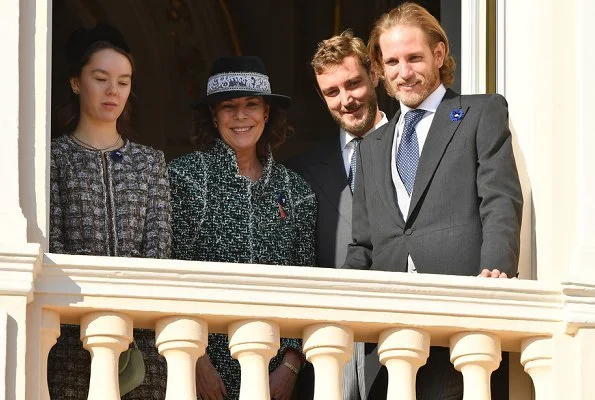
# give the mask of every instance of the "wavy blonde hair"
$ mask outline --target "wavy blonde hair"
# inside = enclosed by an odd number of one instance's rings
[[[425,33],[429,46],[433,51],[440,41],[445,44],[445,58],[442,66],[440,69],[440,78],[444,86],[448,87],[453,83],[455,76],[456,62],[450,53],[449,42],[446,34],[439,21],[420,5],[414,3],[406,2],[379,17],[377,21],[375,22],[370,35],[368,46],[373,71],[380,77],[384,78],[382,59],[382,52],[380,48],[379,41],[381,34],[399,25],[406,25],[418,27]]]

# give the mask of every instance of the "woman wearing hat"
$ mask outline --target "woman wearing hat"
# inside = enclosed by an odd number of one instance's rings
[[[316,214],[316,201],[311,189],[298,175],[273,161],[272,150],[281,143],[289,130],[284,109],[290,105],[290,98],[272,93],[268,77],[262,61],[256,57],[224,57],[214,63],[207,86],[207,95],[194,106],[199,112],[195,138],[200,150],[175,160],[169,166],[170,185],[172,192],[172,225],[173,231],[172,258],[225,262],[310,266],[314,264],[314,234]],[[210,334],[206,355],[199,359],[197,367],[197,392],[202,399],[238,399],[240,383],[240,365],[230,355],[226,335]],[[299,341],[292,339],[282,339],[280,352],[270,363],[271,398],[283,400],[290,399],[299,370],[303,362]]]
[[[134,71],[134,63],[128,47],[121,33],[109,24],[99,24],[91,30],[79,29],[71,34],[66,45],[66,54],[71,66],[69,73],[70,101],[62,110],[63,120],[53,126],[63,134],[51,142],[50,191],[50,252],[80,255],[169,258],[171,242],[169,183],[163,152],[131,142],[122,135],[128,132],[129,99]],[[61,335],[49,356],[48,379],[52,399],[87,399],[90,368],[89,352],[83,350],[79,336],[79,326],[63,325]],[[160,391],[165,388],[165,363],[160,359],[154,346],[154,332],[135,329],[135,337],[149,363],[154,363],[148,375],[145,388],[134,391],[128,398],[152,398],[148,394],[154,385]]]

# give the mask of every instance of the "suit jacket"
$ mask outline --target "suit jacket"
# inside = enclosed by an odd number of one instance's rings
[[[347,246],[352,240],[352,194],[349,187],[341,150],[339,135],[335,135],[315,147],[307,153],[291,160],[287,163],[288,167],[298,172],[311,187],[316,196],[318,204],[318,211],[316,231],[316,267],[339,268],[344,264],[347,252]]]
[[[339,135],[334,135],[316,146],[308,152],[289,161],[287,166],[299,173],[311,187],[316,196],[318,204],[318,211],[316,231],[316,263],[317,267],[338,268],[344,264],[347,252],[348,245],[352,240],[352,194],[348,184],[348,179],[345,171]],[[366,375],[364,371],[364,362],[358,362],[353,359],[363,357],[363,344],[357,343],[354,349],[354,356],[345,368],[344,373],[344,400],[355,400],[366,399],[365,388],[365,383],[360,381]],[[298,400],[312,400],[314,390],[314,372],[311,364],[307,363],[301,372],[296,384]],[[375,377],[380,367],[377,356],[373,354],[373,372],[367,376]]]
[[[511,143],[506,100],[498,94],[461,96],[448,89],[436,112],[420,157],[408,215],[405,219],[400,213],[391,174],[391,153],[395,127],[399,117],[399,112],[386,124],[364,139],[360,144],[353,208],[353,241],[349,247],[344,268],[407,271],[407,258],[410,253],[418,272],[453,275],[476,275],[484,268],[497,268],[511,276],[516,273],[519,253],[521,216],[523,200]],[[462,110],[464,114],[461,119],[453,115],[453,110]]]

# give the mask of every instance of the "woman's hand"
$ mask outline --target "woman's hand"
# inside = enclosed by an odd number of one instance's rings
[[[286,351],[285,355],[281,364],[271,373],[269,378],[270,384],[270,391],[271,399],[278,400],[290,400],[292,396],[297,378],[297,373],[282,363],[286,362],[298,369],[301,367],[301,357],[293,351]]]
[[[210,358],[206,354],[197,360],[196,376],[196,386],[198,398],[204,400],[224,400],[225,396],[227,396],[227,391],[223,382],[219,374],[211,362]]]

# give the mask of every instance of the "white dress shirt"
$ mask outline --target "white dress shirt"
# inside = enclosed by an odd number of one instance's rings
[[[351,158],[353,154],[354,150],[354,142],[352,140],[357,137],[341,128],[340,131],[340,143],[346,175],[349,176]],[[382,117],[380,121],[371,129],[362,136],[362,138],[366,136],[381,126],[388,122],[386,115],[381,111],[380,112]]]
[[[395,129],[391,155],[391,173],[393,182],[397,195],[399,209],[404,220],[406,221],[408,216],[410,204],[410,197],[399,175],[396,165],[396,153],[400,144],[401,139],[404,127],[404,115],[412,109],[401,103],[400,104],[401,113]],[[421,157],[423,148],[436,111],[446,92],[444,85],[440,84],[438,88],[427,97],[417,108],[425,110],[426,112],[418,124],[416,125],[415,130],[417,135],[419,152]],[[408,272],[417,272],[413,261],[410,255],[408,257]]]

